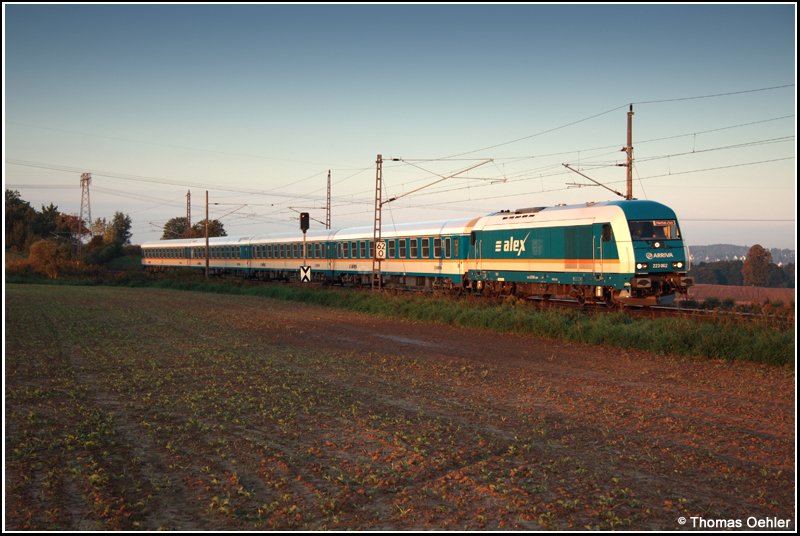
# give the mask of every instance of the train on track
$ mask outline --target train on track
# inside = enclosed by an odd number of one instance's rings
[[[685,293],[693,281],[687,276],[690,260],[674,210],[660,203],[641,199],[603,202],[506,210],[470,219],[391,225],[384,225],[378,250],[381,254],[379,277],[372,269],[376,253],[372,227],[314,231],[275,235],[210,238],[207,259],[204,239],[164,240],[142,244],[143,264],[148,269],[206,269],[215,275],[232,274],[267,280],[299,280],[302,266],[315,282],[368,287],[378,277],[383,288],[462,290],[493,295],[510,294],[527,297],[569,296],[579,301],[623,305],[651,305],[671,303],[677,293]]]

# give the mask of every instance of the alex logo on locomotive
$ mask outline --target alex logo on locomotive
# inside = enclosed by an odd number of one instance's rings
[[[506,240],[497,240],[495,243],[495,252],[510,252],[517,253],[518,258],[525,249],[525,244],[530,234],[529,232],[523,239],[519,240],[511,236]]]

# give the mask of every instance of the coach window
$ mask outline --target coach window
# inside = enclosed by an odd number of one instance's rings
[[[414,238],[410,238],[410,258],[415,259],[418,257],[418,239]]]
[[[442,252],[442,240],[440,237],[436,237],[435,239],[434,237],[434,258],[441,258],[443,257]]]
[[[389,241],[388,242],[388,258],[395,258],[396,256],[396,242],[395,240],[391,240]]]
[[[369,259],[374,259],[376,255],[375,250],[375,243],[372,241],[368,241]]]
[[[431,239],[427,237],[426,238],[422,238],[422,258],[427,259],[430,257],[430,243]]]
[[[367,250],[366,249],[366,242],[364,241],[360,241],[359,244],[359,258],[367,258],[366,254]]]
[[[406,255],[406,239],[400,239],[399,242],[399,258],[403,258],[403,259],[407,258]]]
[[[451,257],[451,255],[452,241],[450,237],[446,237],[448,238],[445,238],[445,246],[444,251],[446,259]]]

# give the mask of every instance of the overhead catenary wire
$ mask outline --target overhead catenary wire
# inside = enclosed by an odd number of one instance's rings
[[[301,195],[297,192],[287,193],[278,191],[304,181],[311,180],[322,172],[312,174],[283,185],[263,190],[248,188],[238,188],[233,185],[222,186],[202,184],[202,181],[182,181],[112,172],[108,174],[102,171],[93,171],[94,176],[105,176],[118,179],[186,187],[207,188],[236,194],[261,195],[281,199],[269,206],[284,205],[300,200],[322,201],[322,197],[307,193]],[[546,155],[536,155],[520,157],[497,156],[492,159],[497,175],[486,179],[503,179],[510,185],[533,180],[552,180],[566,173],[550,173],[558,164],[537,167],[532,169],[509,169],[504,165],[516,157],[519,161],[538,159],[554,156],[556,152]],[[418,159],[419,162],[427,161],[453,159],[474,153],[502,147],[550,133],[600,117],[626,107],[626,104],[561,125],[505,142],[437,159]],[[646,105],[721,97],[726,97],[793,87],[794,83],[785,85],[765,87],[753,89],[665,99],[633,101],[636,105]],[[641,155],[636,160],[642,163],[661,158],[669,158],[719,150],[724,150],[770,143],[779,143],[794,137],[784,137],[783,141],[777,137],[772,141],[761,140],[683,152],[649,156]],[[689,136],[697,136],[727,129],[759,124],[794,117],[792,114],[783,116],[683,134],[637,141],[637,145]],[[722,166],[700,168],[687,171],[678,171],[641,177],[639,181],[690,173],[775,162],[789,159],[794,157],[788,157]],[[433,188],[428,192],[412,192],[415,196],[431,196],[456,191],[490,187],[488,184],[445,186]],[[7,160],[7,164],[54,169],[58,171],[81,172],[87,170],[62,166],[57,168],[44,166],[28,161]],[[358,199],[359,193],[354,193],[340,198],[341,206],[366,205],[372,203],[367,199]],[[595,165],[599,167],[616,165],[611,162],[594,162],[603,155],[582,155],[581,160],[585,166]],[[570,153],[609,149],[619,146],[615,144],[591,149],[578,149],[557,153],[562,155]],[[356,172],[338,182],[342,182],[368,171],[371,167],[355,168]],[[558,188],[554,189],[542,187],[541,192],[558,191]],[[149,201],[169,204],[154,198]],[[362,214],[368,211],[350,212],[350,214]],[[419,182],[426,179],[417,179],[410,182]],[[37,186],[15,185],[21,187],[35,187]],[[60,186],[65,189],[78,187]]]

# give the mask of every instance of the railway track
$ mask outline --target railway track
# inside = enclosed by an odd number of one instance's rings
[[[478,300],[485,303],[491,302],[500,304],[508,300],[523,300],[532,306],[543,309],[558,309],[575,310],[590,314],[622,313],[635,318],[651,318],[674,317],[713,321],[727,320],[732,322],[755,323],[774,326],[783,329],[794,328],[794,310],[787,314],[777,313],[760,313],[714,309],[703,309],[667,306],[617,305],[609,305],[603,302],[594,303],[586,302],[582,303],[575,299],[554,297],[545,298],[535,297],[520,298],[512,295],[490,296],[466,293],[455,294],[441,289],[418,289],[394,287],[384,287],[380,292],[391,294],[411,294],[433,295],[455,299]],[[336,288],[330,285],[318,283],[302,283],[284,281],[272,283],[285,284],[299,288]],[[338,287],[357,291],[370,292],[369,288],[356,287]],[[263,281],[249,281],[245,284],[256,285],[271,284]]]
[[[718,320],[723,319],[747,323],[751,322],[772,325],[787,329],[794,325],[794,314],[780,314],[758,313],[717,309],[705,309],[668,306],[641,306],[637,305],[623,306],[610,306],[602,302],[595,304],[581,303],[577,300],[558,298],[543,299],[539,298],[529,298],[528,302],[542,308],[555,308],[581,310],[589,314],[623,313],[632,317],[647,318],[675,317],[705,320]]]

